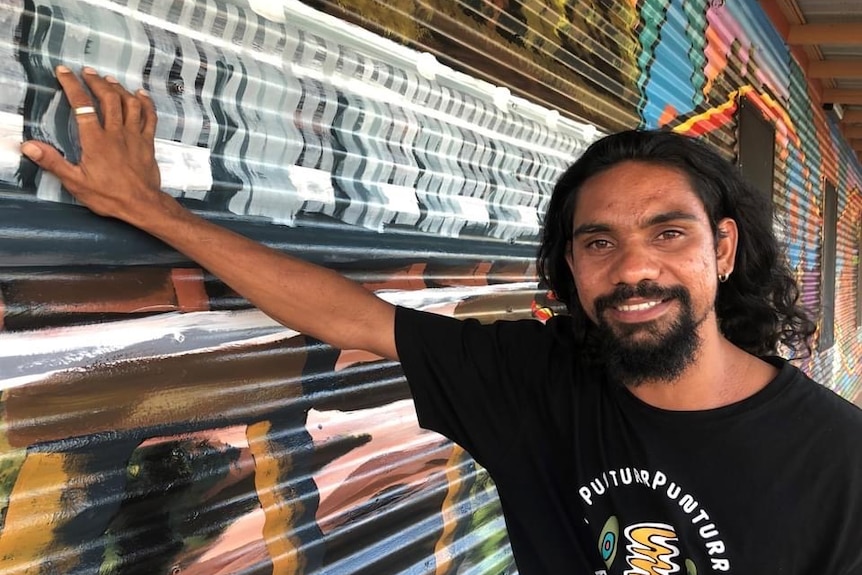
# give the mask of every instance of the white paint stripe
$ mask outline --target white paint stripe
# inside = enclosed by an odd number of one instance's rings
[[[342,41],[354,46],[358,43],[372,55],[390,63],[401,63],[404,69],[416,74],[415,66],[421,54],[358,27],[350,25],[306,6],[300,2],[282,0],[286,14],[322,23]],[[479,125],[445,113],[415,105],[392,90],[351,79],[340,78],[338,74],[329,74],[293,63],[291,67],[296,75],[330,81],[335,85],[362,95],[376,94],[378,100],[397,104],[404,108],[419,111],[427,115],[472,131],[515,143],[521,147],[528,146],[545,154],[571,160],[571,155],[562,150],[545,146],[537,147],[533,141],[512,139],[501,133],[488,131]],[[278,67],[283,66],[282,56],[254,50],[217,37],[152,16],[106,0],[85,0],[92,6],[116,12],[126,17],[184,36]],[[491,102],[499,87],[457,72],[444,66],[436,78],[459,84],[461,89],[467,89]],[[564,118],[559,123],[560,128],[578,141],[590,141],[588,137],[596,134],[595,128],[587,124],[579,124]],[[534,110],[536,117],[529,119],[543,122],[548,110],[524,99],[512,97],[511,101],[520,110]],[[293,23],[296,18],[287,18]]]
[[[161,172],[163,189],[180,190],[185,192],[192,191],[207,191],[211,189],[213,184],[212,174],[210,166],[210,150],[196,146],[162,139],[155,139],[155,157]],[[203,199],[203,194],[185,194],[199,199]]]
[[[204,44],[218,47],[226,51],[241,54],[252,59],[266,62],[279,68],[282,64],[281,55],[255,51],[250,47],[242,46],[221,38],[150,15],[115,3],[109,0],[83,0],[88,4],[95,7],[116,12],[125,17],[143,24],[147,24],[179,35],[198,40]]]
[[[24,117],[20,115],[7,112],[0,112],[0,173],[5,173],[9,170],[16,170],[19,166],[21,159],[20,145],[23,139]]]
[[[285,331],[264,336],[265,340],[291,337],[298,332],[283,327],[277,322],[256,309],[238,311],[219,311],[184,313],[172,313],[109,323],[111,330],[105,329],[105,324],[99,324],[53,328],[21,332],[0,332],[0,358],[21,357],[42,354],[89,350],[113,351],[134,345],[167,337],[173,337],[179,341],[187,331],[200,330],[213,333],[278,328]],[[456,302],[472,297],[489,294],[536,289],[536,282],[521,282],[501,285],[434,288],[415,290],[378,290],[377,296],[392,304],[417,307]]]

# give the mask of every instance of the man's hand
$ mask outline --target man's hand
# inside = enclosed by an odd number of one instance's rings
[[[166,243],[207,269],[270,316],[287,326],[343,349],[363,349],[397,361],[394,333],[395,308],[360,286],[332,271],[277,252],[251,240],[219,227],[185,210],[170,196],[159,191],[160,178],[154,155],[155,110],[149,98],[141,92],[132,95],[111,78],[103,78],[90,68],[84,68],[83,78],[98,101],[102,117],[100,121],[91,98],[74,74],[64,67],[57,67],[57,77],[75,113],[78,124],[82,151],[80,164],[68,163],[52,146],[33,141],[22,143],[22,152],[43,168],[57,175],[63,184],[78,200],[98,214],[115,217],[134,225]]]
[[[136,207],[140,201],[153,202],[160,194],[160,173],[155,161],[154,140],[157,118],[153,103],[143,90],[132,95],[111,77],[103,78],[90,68],[84,68],[82,76],[88,88],[97,99],[102,118],[96,113],[95,104],[77,77],[66,67],[58,66],[56,70],[57,77],[73,110],[78,126],[82,151],[80,164],[74,165],[65,160],[57,150],[43,142],[29,141],[22,144],[21,151],[42,168],[55,174],[61,181],[64,187],[82,203],[98,214],[118,218],[135,224]]]

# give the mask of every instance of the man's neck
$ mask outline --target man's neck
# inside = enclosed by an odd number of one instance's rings
[[[672,381],[647,381],[630,388],[631,393],[644,402],[654,407],[672,411],[698,411],[718,408],[738,402],[753,395],[765,387],[779,373],[775,367],[735,346],[715,331],[717,336],[705,338],[693,361],[678,378]]]

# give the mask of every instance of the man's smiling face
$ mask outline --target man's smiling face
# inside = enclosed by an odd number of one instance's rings
[[[703,205],[684,173],[666,166],[630,161],[616,165],[588,179],[579,190],[574,210],[573,233],[568,261],[578,292],[579,300],[589,318],[598,326],[611,354],[610,361],[622,361],[620,377],[632,384],[655,379],[672,380],[692,361],[703,338],[719,336],[714,309],[719,274],[731,272],[736,241],[736,228],[731,219],[719,222],[720,237],[717,243]]]

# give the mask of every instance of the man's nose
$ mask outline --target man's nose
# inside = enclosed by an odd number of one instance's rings
[[[618,246],[616,252],[614,260],[610,269],[610,280],[615,284],[637,285],[644,280],[651,281],[657,280],[660,272],[660,262],[648,247],[635,244]]]

